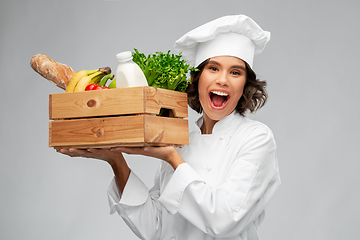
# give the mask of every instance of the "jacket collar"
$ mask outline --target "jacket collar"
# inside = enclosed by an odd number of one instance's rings
[[[234,110],[234,111],[227,116],[222,119],[215,124],[212,133],[212,135],[217,134],[223,134],[229,132],[233,132],[233,129],[238,127],[238,126],[241,122],[243,118],[241,115]],[[201,116],[196,122],[197,127],[198,125],[198,130],[201,134],[201,127],[203,123],[203,116]]]

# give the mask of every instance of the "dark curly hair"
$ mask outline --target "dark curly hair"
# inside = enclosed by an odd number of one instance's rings
[[[246,82],[244,88],[243,93],[236,106],[235,110],[243,116],[245,116],[246,111],[250,111],[252,113],[256,112],[259,109],[264,106],[267,101],[268,95],[266,89],[267,84],[266,81],[262,81],[257,78],[255,73],[245,61],[247,75]],[[210,59],[207,59],[198,66],[199,71],[194,71],[190,72],[191,78],[191,84],[187,87],[186,91],[188,95],[188,103],[190,107],[198,113],[201,113],[203,110],[199,100],[198,85],[199,79],[205,67],[208,63]]]

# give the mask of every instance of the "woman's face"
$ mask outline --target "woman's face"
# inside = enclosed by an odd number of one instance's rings
[[[205,67],[199,79],[198,92],[199,90],[199,99],[204,112],[207,117],[215,121],[218,121],[230,114],[235,108],[239,100],[242,95],[246,80],[247,75],[245,62],[236,57],[228,56],[219,56],[211,58]]]

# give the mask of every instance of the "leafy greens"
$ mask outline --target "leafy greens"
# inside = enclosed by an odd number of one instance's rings
[[[186,60],[181,60],[182,55],[170,54],[170,50],[166,53],[161,52],[157,52],[154,54],[149,54],[147,57],[144,53],[140,53],[137,49],[134,48],[133,56],[133,60],[142,70],[148,82],[149,86],[167,89],[177,91],[183,92],[191,82],[190,78],[188,79],[186,74],[190,71],[197,71],[199,70],[186,64]]]

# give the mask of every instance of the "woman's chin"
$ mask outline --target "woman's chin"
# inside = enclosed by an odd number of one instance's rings
[[[206,114],[209,119],[216,121],[218,121],[224,118],[230,114],[233,110],[230,110],[232,109],[226,107],[222,108],[213,108],[209,106],[207,109],[203,109],[204,113]]]

